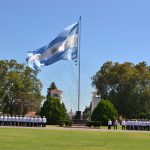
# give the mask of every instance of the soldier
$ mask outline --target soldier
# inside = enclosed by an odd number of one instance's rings
[[[3,118],[4,126],[7,126],[7,116],[5,114]]]
[[[129,130],[132,130],[132,121],[130,120],[129,119],[128,124]]]
[[[128,119],[124,122],[126,122],[126,130],[129,130],[129,120]]]
[[[45,116],[43,116],[42,121],[42,127],[46,127],[47,119],[46,120]]]
[[[149,131],[149,121],[147,119],[146,124],[146,130]]]
[[[41,127],[42,123],[42,119],[39,115],[38,120],[38,127]]]
[[[11,121],[12,126],[15,126],[15,118],[16,117],[12,116]]]
[[[117,131],[118,120],[115,120],[114,123],[114,131],[116,129]]]
[[[121,124],[122,126],[122,130],[125,130],[126,124],[125,120],[122,120]]]
[[[9,115],[8,114],[7,121],[7,125],[10,126],[12,125],[12,121],[11,123],[12,120],[12,117]]]
[[[37,120],[35,115],[33,122],[34,122],[33,125],[34,123],[33,127],[36,127],[36,122]]]
[[[148,131],[150,131],[150,120],[147,122],[149,122],[148,125]]]
[[[109,118],[108,123],[108,130],[111,130],[112,122]]]
[[[147,121],[143,120],[142,125],[143,130],[146,130],[146,122]]]
[[[34,127],[34,118],[32,116],[30,119],[30,123],[31,127]]]
[[[29,127],[30,127],[30,117],[28,115],[26,118],[26,126]]]
[[[22,121],[22,126],[26,126],[26,116],[23,116]]]
[[[130,126],[131,124],[131,130],[134,130],[134,124],[135,126],[134,121],[131,121]]]
[[[20,116],[19,118],[19,122],[20,126],[23,126],[23,116]]]
[[[0,126],[2,126],[3,118],[2,114],[1,116],[0,114]]]
[[[0,126],[3,126],[3,115],[1,115],[0,118]]]
[[[16,126],[19,126],[19,117],[17,116],[16,115],[15,120]]]
[[[140,130],[142,130],[142,121],[140,119],[138,123],[139,129]]]
[[[137,130],[138,130],[138,121],[136,120],[134,124],[134,129]]]

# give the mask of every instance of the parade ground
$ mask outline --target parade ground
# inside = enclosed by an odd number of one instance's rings
[[[53,126],[55,127],[38,128],[6,127],[1,127],[0,130],[0,149],[7,150],[27,150],[25,149],[32,150],[86,150],[149,150],[150,146],[150,132],[148,131],[124,131],[120,130],[120,129],[116,131],[114,130],[109,131],[105,128],[101,129],[76,128],[63,128],[57,127]]]

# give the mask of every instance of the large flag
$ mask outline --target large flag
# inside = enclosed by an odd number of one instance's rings
[[[33,70],[37,70],[39,67],[44,66],[50,65],[60,60],[77,60],[78,46],[78,38],[79,22],[77,22],[65,28],[62,33],[61,33],[53,40],[47,45],[38,49],[34,51],[28,52],[27,62],[28,66],[32,68]]]

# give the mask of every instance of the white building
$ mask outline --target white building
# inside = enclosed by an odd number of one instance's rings
[[[51,96],[57,98],[61,101],[62,101],[62,94],[63,92],[57,89],[53,89],[55,90],[50,90],[49,92]]]
[[[93,94],[92,99],[91,106],[92,104],[91,108],[92,106],[91,110],[93,111],[100,101],[101,99],[100,95],[97,94],[97,92],[92,92],[92,96]]]
[[[72,108],[70,112],[68,112],[68,116],[71,121],[74,115],[73,111],[72,113]]]

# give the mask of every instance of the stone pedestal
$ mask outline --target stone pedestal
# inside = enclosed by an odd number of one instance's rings
[[[81,111],[76,111],[76,113],[74,119],[77,120],[81,120]]]

